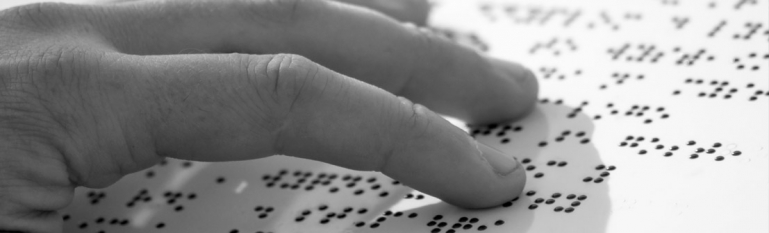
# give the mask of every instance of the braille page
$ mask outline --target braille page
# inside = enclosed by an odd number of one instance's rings
[[[280,156],[251,161],[220,163],[204,163],[168,159],[153,167],[128,176],[106,189],[77,188],[72,206],[62,211],[66,232],[218,232],[222,233],[343,232],[598,232],[646,233],[651,232],[769,232],[769,35],[769,0],[611,0],[451,1],[435,1],[431,24],[435,32],[492,56],[524,63],[537,74],[541,88],[539,103],[533,114],[518,122],[473,126],[454,121],[482,142],[516,156],[526,169],[528,182],[523,192],[497,207],[484,210],[467,210],[451,206],[379,173],[353,171],[318,162]]]

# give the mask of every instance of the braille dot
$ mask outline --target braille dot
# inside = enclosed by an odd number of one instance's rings
[[[62,217],[63,221],[66,221],[70,219],[71,218],[70,215],[63,215]]]
[[[556,163],[556,161],[550,160],[552,161],[548,161],[547,164],[549,166],[555,165]]]
[[[718,156],[714,159],[717,161],[721,161],[725,158],[722,156]]]
[[[523,158],[521,162],[525,164],[529,163],[532,161],[528,158]]]
[[[374,223],[369,226],[372,228],[376,228],[381,224],[377,223]]]
[[[677,146],[673,146],[672,145],[671,150],[677,150],[680,148]]]
[[[605,171],[601,173],[600,176],[603,177],[609,176],[610,174],[611,173]]]
[[[549,199],[544,202],[547,204],[552,204],[556,201],[553,199]]]
[[[626,146],[628,144],[625,142],[621,142],[620,145],[622,147]]]
[[[445,232],[448,233],[455,233],[455,230],[451,229],[449,229]]]
[[[258,218],[263,219],[261,218],[266,218],[268,215],[265,213],[261,213],[263,214],[258,215]]]
[[[658,145],[654,148],[657,149],[663,149],[664,147],[664,145]]]
[[[612,165],[611,165],[607,167],[608,168],[606,169],[611,171],[616,169],[616,166]]]
[[[563,210],[564,208],[560,206],[558,206],[554,208],[554,210],[555,212],[559,212]]]
[[[713,147],[716,147],[717,148],[721,146],[723,144],[716,142],[718,143],[714,143]]]
[[[603,170],[605,167],[605,165],[601,165],[603,164],[596,166],[595,169],[598,170]]]
[[[715,149],[711,149],[713,148],[709,149],[708,148],[707,153],[711,154],[715,152]]]
[[[576,198],[579,200],[584,200],[588,197],[585,195],[581,195]]]
[[[594,183],[599,183],[603,182],[603,178],[599,177],[595,179],[594,178]]]
[[[547,144],[548,143],[543,141],[538,144],[540,147],[543,147],[547,145]]]
[[[565,208],[564,212],[569,213],[573,212],[574,210],[574,208],[570,207],[566,207],[568,208]]]
[[[698,148],[697,147],[696,152],[700,153],[705,151],[704,148]]]
[[[174,210],[177,212],[179,212],[183,210],[185,208],[182,206],[176,206]]]
[[[389,216],[392,215],[393,212],[389,210],[385,211],[384,214],[385,216]]]
[[[336,215],[336,213],[332,212],[330,214],[329,212],[326,216],[326,217],[331,218],[335,217]]]
[[[472,218],[468,221],[471,223],[476,223],[480,220],[477,218]]]
[[[554,193],[550,196],[553,198],[559,198],[561,195],[561,193]]]
[[[418,216],[418,214],[416,213],[411,213],[406,217],[410,218],[414,218]]]
[[[534,203],[540,203],[544,202],[544,199],[542,198],[538,198],[534,200]]]
[[[326,205],[321,205],[317,208],[322,211],[327,209],[329,207]]]
[[[692,154],[691,156],[690,154],[690,159],[695,159],[699,157],[699,155],[697,154]]]
[[[383,192],[378,195],[381,197],[385,197],[389,195],[389,193],[387,192]]]
[[[487,229],[488,228],[484,225],[482,225],[477,228],[479,231],[483,231]]]
[[[697,143],[695,141],[691,140],[687,142],[687,145],[691,145],[689,146],[694,145]]]
[[[440,220],[444,217],[441,215],[438,215],[434,216],[433,220]]]
[[[426,224],[428,226],[433,226],[437,224],[435,221],[431,221]]]
[[[557,164],[559,167],[563,167],[567,165],[568,163],[566,161],[562,161]]]
[[[325,218],[321,219],[320,222],[321,224],[325,224],[329,222],[329,219]]]
[[[221,183],[225,182],[225,178],[223,177],[219,177],[216,179],[216,183]]]
[[[392,215],[395,217],[399,217],[403,215],[403,213],[401,212],[396,212]]]
[[[636,147],[639,145],[636,143],[632,143],[631,142],[630,147]]]
[[[296,222],[300,222],[304,220],[304,217],[301,216],[296,218],[295,219]]]
[[[639,154],[643,154],[642,155],[647,153],[647,151],[645,150],[641,150],[640,149]]]
[[[587,177],[583,178],[584,183],[585,182],[589,182],[593,180],[593,178],[591,177]]]
[[[336,193],[339,189],[336,187],[332,187],[329,191],[332,193]]]
[[[378,222],[382,222],[386,221],[386,217],[380,217],[375,220]]]
[[[497,220],[494,224],[497,226],[503,225],[505,222],[502,220]]]
[[[526,167],[526,170],[530,171],[535,169],[536,167],[534,165],[530,165]]]
[[[358,214],[363,214],[367,212],[367,209],[366,208],[362,208],[358,210]]]
[[[439,228],[435,228],[431,230],[431,233],[439,233],[441,230]]]
[[[160,229],[165,227],[165,224],[163,223],[158,223],[157,225],[156,223],[156,228]]]
[[[359,195],[363,194],[364,191],[361,189],[357,190],[354,192],[354,195]]]
[[[526,195],[528,196],[532,196],[536,194],[536,191],[531,190],[527,192]]]
[[[469,220],[467,217],[460,217],[458,220],[458,222],[465,222]]]
[[[572,204],[570,205],[575,207],[580,205],[581,203],[579,201],[575,201],[571,203]]]
[[[471,224],[466,224],[461,228],[466,229],[470,229],[474,226]]]
[[[365,223],[363,222],[359,222],[355,223],[356,228],[357,227],[361,227],[365,225]]]
[[[733,151],[732,154],[734,156],[738,156],[742,154],[741,151]]]

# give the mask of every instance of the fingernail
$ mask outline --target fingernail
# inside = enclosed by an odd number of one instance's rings
[[[500,151],[478,142],[479,149],[486,160],[491,166],[497,175],[505,176],[511,173],[520,167],[518,161],[514,159],[514,157],[510,155],[507,155]]]

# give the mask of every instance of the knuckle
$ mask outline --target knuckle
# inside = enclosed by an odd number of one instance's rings
[[[289,101],[294,102],[303,94],[314,89],[312,83],[318,76],[318,72],[319,68],[317,64],[302,56],[290,54],[279,54],[265,57],[262,61],[257,63],[263,71],[261,77],[257,77],[258,89],[271,93],[280,104],[285,104]]]

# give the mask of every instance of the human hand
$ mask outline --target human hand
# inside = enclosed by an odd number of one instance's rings
[[[518,195],[525,184],[524,169],[511,157],[481,144],[427,108],[474,123],[489,123],[519,118],[533,108],[538,88],[532,73],[518,65],[486,57],[412,26],[404,25],[374,11],[332,1],[210,0],[206,1],[140,1],[106,5],[35,4],[0,11],[0,229],[39,232],[61,232],[62,219],[56,211],[70,204],[75,186],[98,188],[108,186],[127,174],[150,167],[164,157],[203,161],[223,161],[253,159],[282,154],[318,160],[352,169],[380,171],[404,184],[463,208],[493,207]]]

